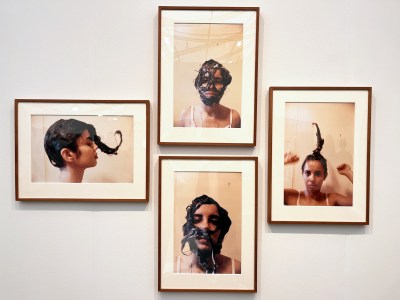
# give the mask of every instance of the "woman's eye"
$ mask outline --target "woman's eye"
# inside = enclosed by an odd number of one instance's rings
[[[193,222],[195,223],[199,223],[201,220],[201,218],[200,217],[196,217],[195,215]]]
[[[209,222],[214,225],[218,225],[218,219],[211,219]]]

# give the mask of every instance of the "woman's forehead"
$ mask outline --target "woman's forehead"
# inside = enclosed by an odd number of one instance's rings
[[[82,133],[77,140],[78,143],[81,142],[83,143],[86,142],[87,139],[90,138],[90,134],[88,130],[86,128]]]
[[[222,78],[221,70],[220,69],[216,69],[216,71],[214,73],[214,77],[221,77]]]
[[[305,165],[304,168],[304,170],[322,170],[323,172],[323,167],[321,162],[318,160],[308,160]]]
[[[204,204],[202,205],[196,209],[195,214],[206,213],[212,214],[219,215],[218,213],[218,209],[216,205],[214,204]]]

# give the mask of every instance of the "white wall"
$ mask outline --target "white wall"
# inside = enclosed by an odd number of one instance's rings
[[[398,83],[400,76],[400,2],[396,0],[315,0],[305,1],[271,0],[267,1],[243,0],[168,1],[164,0],[134,1],[1,0],[0,5],[0,83],[2,146],[0,150],[2,176],[0,183],[0,299],[96,299],[158,299],[163,300],[200,299],[399,299],[400,258],[400,217],[400,194],[396,187],[400,160],[396,152],[400,145],[398,134],[400,127],[398,114],[400,107]],[[373,86],[371,156],[371,226],[273,225],[266,224],[267,162],[268,86]],[[156,145],[157,102],[157,5],[261,6],[259,51],[257,143],[256,148],[160,147]],[[151,133],[151,190],[149,204],[77,203],[16,203],[14,193],[14,98],[91,99],[150,99],[152,106]],[[254,294],[157,293],[157,262],[158,158],[159,154],[226,155],[254,155],[259,157],[258,270],[258,292]]]

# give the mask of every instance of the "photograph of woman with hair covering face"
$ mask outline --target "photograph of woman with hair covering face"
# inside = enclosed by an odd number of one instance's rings
[[[241,173],[202,173],[177,172],[175,181],[180,192],[184,184],[188,192],[178,196],[175,205],[175,222],[176,226],[175,233],[175,248],[174,273],[215,274],[241,274],[241,265],[240,258],[241,254],[240,243],[241,239],[240,194],[240,187]],[[214,178],[221,184],[221,189],[216,192],[216,186],[207,189],[207,194],[200,194],[190,199],[198,188],[193,185],[197,180],[199,185],[206,186]],[[226,187],[226,192],[223,196],[223,187]]]
[[[37,182],[47,182],[80,183],[84,181],[85,177],[86,171],[92,169],[98,165],[98,160],[101,155],[101,160],[107,157],[118,165],[120,164],[114,160],[124,151],[124,139],[131,141],[131,123],[132,119],[127,117],[122,117],[123,121],[115,122],[119,118],[114,117],[60,116],[33,116],[32,121],[33,127],[41,127],[33,130],[32,139],[32,147],[38,149],[38,145],[42,145],[45,156],[38,155],[38,157],[46,157],[45,162],[41,159],[38,161],[32,159],[32,181]],[[85,182],[108,182],[112,181],[112,168],[109,168],[106,175],[100,175],[103,179],[97,180],[92,175]],[[114,128],[112,134],[108,129],[104,132],[104,126],[101,126],[102,133],[98,131],[92,123],[99,123],[99,121],[110,125],[114,123],[115,129]],[[43,135],[41,143],[39,137],[41,131]],[[57,178],[54,175],[54,170],[58,170]],[[125,169],[121,169],[123,172],[128,171]],[[106,121],[110,120],[114,119],[114,122]],[[107,132],[107,137],[103,136]],[[36,150],[33,155],[37,155]],[[123,154],[125,160],[127,156]]]
[[[174,127],[229,128],[241,128],[240,114],[242,102],[241,96],[242,82],[242,63],[243,25],[239,24],[181,24],[174,24],[174,43],[176,49],[174,53],[175,58],[174,65]]]
[[[221,99],[223,96],[226,89],[232,80],[232,77],[227,69],[218,62],[212,59],[210,59],[202,64],[194,81],[194,85],[199,94],[201,102],[195,105],[191,105],[183,110],[180,116],[180,120],[177,126],[188,127],[239,128],[241,127],[241,121],[239,113],[235,110],[220,104]]]
[[[353,173],[352,169],[353,155],[352,143],[354,134],[354,104],[344,103],[286,103],[286,110],[287,121],[285,131],[285,146],[284,161],[285,166],[290,168],[285,171],[284,204],[302,206],[352,206],[353,202],[352,191]],[[309,135],[314,137],[314,148],[307,151],[305,146],[297,146],[305,134]],[[307,121],[308,116],[315,120],[320,119],[321,123]],[[303,155],[297,153],[296,148],[302,151]],[[324,183],[332,176],[331,182]],[[314,135],[309,131],[314,128]],[[340,151],[335,151],[337,146]],[[302,158],[302,164],[298,164]],[[294,116],[301,116],[299,119]]]

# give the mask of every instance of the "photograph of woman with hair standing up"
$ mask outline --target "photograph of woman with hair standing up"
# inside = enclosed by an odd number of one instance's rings
[[[306,156],[301,166],[301,171],[304,181],[304,190],[300,191],[293,189],[284,189],[284,201],[285,205],[322,206],[352,206],[352,196],[344,196],[338,193],[331,193],[321,192],[322,185],[328,175],[327,159],[320,153],[323,147],[324,141],[321,136],[320,130],[317,123],[313,123],[317,129],[317,146],[312,153]],[[351,183],[353,180],[353,172],[349,164],[343,163],[336,167],[338,174],[343,175],[348,178]],[[295,154],[290,152],[284,154],[284,163],[285,165],[299,162],[299,157]]]

